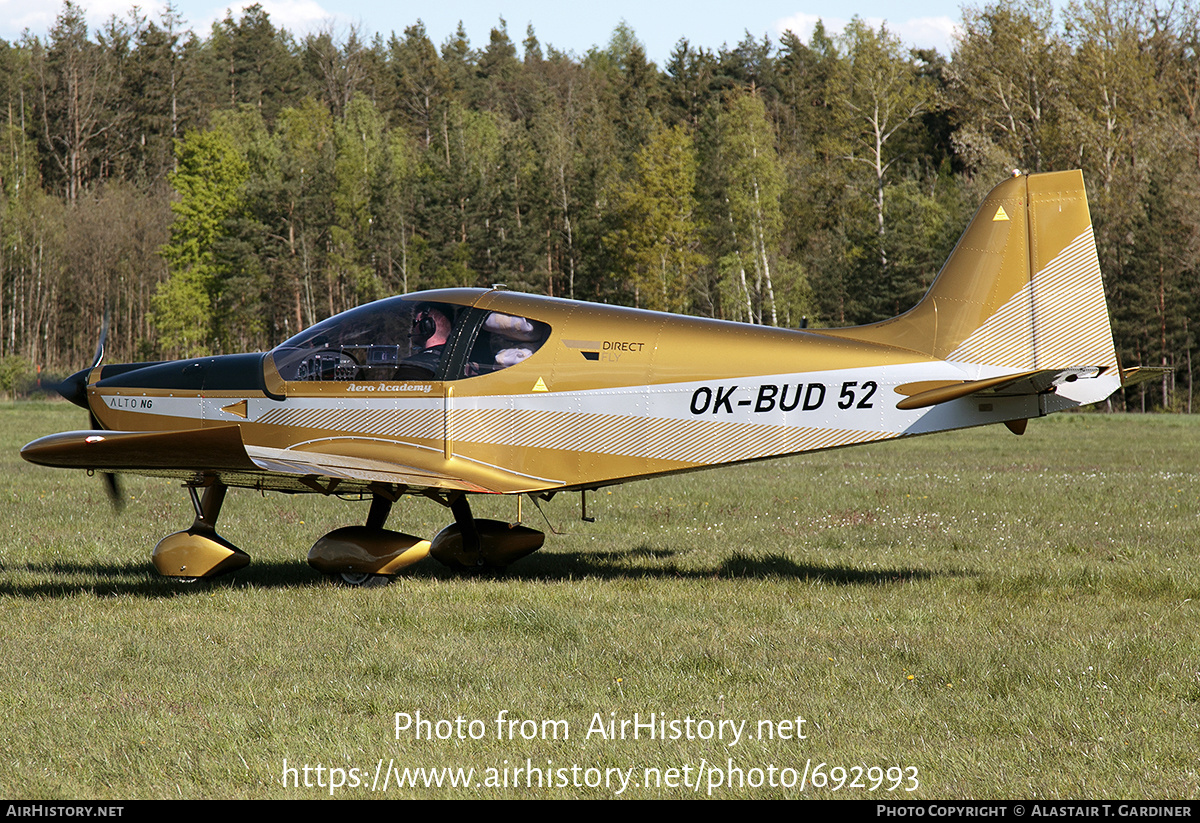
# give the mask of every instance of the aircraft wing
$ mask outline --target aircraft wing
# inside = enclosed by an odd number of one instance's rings
[[[288,449],[271,449],[244,444],[239,425],[190,430],[155,432],[75,431],[46,436],[23,447],[22,456],[31,462],[47,466],[181,478],[187,482],[199,482],[206,477],[217,477],[227,486],[296,492],[366,492],[372,484],[391,484],[412,492],[432,490],[498,493],[553,488],[561,483],[516,474],[462,459],[455,475],[388,461]]]
[[[924,408],[971,396],[1009,397],[1020,396],[1031,396],[1050,392],[1059,385],[1097,376],[1101,370],[1097,368],[1073,368],[1067,369],[1037,370],[976,380],[960,381],[926,381],[898,386],[895,391],[908,396],[897,403],[897,409],[908,410]]]
[[[111,472],[136,472],[140,470],[177,470],[190,472],[255,470],[256,466],[247,455],[237,425],[215,428],[161,432],[125,432],[98,430],[64,432],[43,437],[26,445],[21,451],[22,457],[40,465]]]

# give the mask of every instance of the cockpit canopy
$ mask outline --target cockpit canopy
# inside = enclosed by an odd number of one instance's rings
[[[333,316],[282,343],[270,352],[279,374],[286,382],[330,381],[457,380],[498,371],[516,365],[534,354],[548,338],[551,327],[537,320],[450,303],[425,300],[415,296],[402,296],[379,301]]]

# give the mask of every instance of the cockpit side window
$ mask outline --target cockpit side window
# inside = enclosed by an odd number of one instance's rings
[[[543,322],[523,317],[493,311],[486,313],[471,343],[461,370],[461,377],[471,377],[503,370],[522,362],[539,350],[549,336],[550,327]]]

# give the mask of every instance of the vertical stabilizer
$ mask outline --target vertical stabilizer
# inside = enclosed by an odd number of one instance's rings
[[[984,366],[1022,370],[1116,366],[1116,358],[1083,179],[1080,170],[1012,177],[991,190],[921,303],[896,319],[834,333],[907,348],[931,357]]]
[[[946,359],[1018,369],[1049,369],[1088,366],[1116,366],[1110,323],[1081,172],[1076,171],[1025,177],[1027,187],[1026,229],[1030,277],[1014,294],[991,311],[985,322],[959,342]]]

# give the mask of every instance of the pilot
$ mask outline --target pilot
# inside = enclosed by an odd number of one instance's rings
[[[401,361],[397,369],[396,378],[428,378],[436,376],[447,343],[452,329],[452,324],[446,312],[441,308],[432,304],[424,303],[417,306],[414,312],[410,337],[412,353]]]

